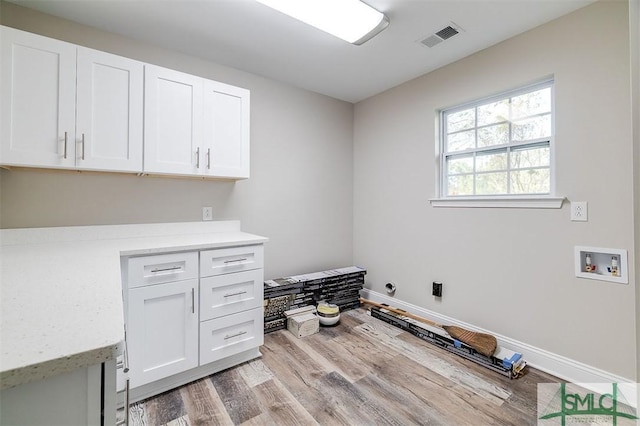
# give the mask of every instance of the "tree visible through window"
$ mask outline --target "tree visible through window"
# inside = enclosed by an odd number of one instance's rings
[[[441,112],[441,147],[442,193],[444,197],[471,196],[530,195],[552,194],[551,146],[553,137],[553,80],[545,82]]]

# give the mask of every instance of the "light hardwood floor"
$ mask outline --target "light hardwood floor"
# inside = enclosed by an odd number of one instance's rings
[[[407,425],[519,425],[536,424],[536,384],[543,382],[559,382],[557,378],[528,367],[524,377],[512,380],[434,346],[368,315],[363,308],[343,313],[340,325],[322,329],[317,334],[299,339],[285,330],[267,334],[261,350],[263,357],[133,405],[130,409],[132,425]]]

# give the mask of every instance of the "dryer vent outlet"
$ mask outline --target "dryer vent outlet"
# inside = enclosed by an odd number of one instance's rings
[[[396,288],[395,284],[391,283],[387,283],[385,286],[386,290],[389,295],[394,295]]]

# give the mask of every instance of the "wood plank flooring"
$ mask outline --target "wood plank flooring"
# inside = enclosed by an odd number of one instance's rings
[[[343,313],[340,324],[330,328],[321,328],[320,333],[300,339],[285,330],[267,334],[261,350],[263,357],[130,406],[131,424],[135,426],[178,425],[460,425],[536,425],[536,384],[543,382],[560,382],[557,378],[528,367],[527,374],[519,379],[512,380],[434,346],[368,315],[363,308]]]

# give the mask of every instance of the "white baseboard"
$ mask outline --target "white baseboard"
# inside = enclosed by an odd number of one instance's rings
[[[377,292],[365,288],[361,292],[362,297],[379,303],[385,303],[391,306],[396,307],[426,318],[441,324],[454,325],[476,331],[494,335],[498,342],[499,346],[522,354],[528,365],[572,383],[632,383],[636,381],[628,379],[548,351],[544,350],[514,339],[491,332],[443,315]]]

